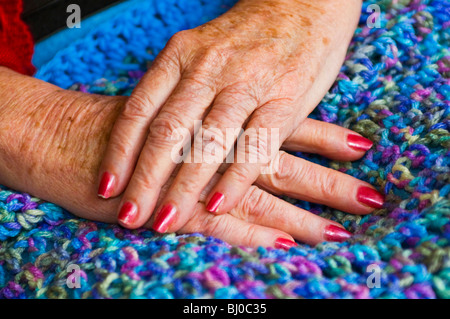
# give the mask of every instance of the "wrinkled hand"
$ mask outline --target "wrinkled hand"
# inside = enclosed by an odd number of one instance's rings
[[[368,184],[353,177],[280,151],[276,157],[280,167],[276,174],[262,174],[244,195],[237,205],[227,214],[211,214],[202,203],[226,167],[221,167],[200,195],[200,200],[195,207],[195,213],[178,232],[185,233],[197,232],[216,237],[235,245],[273,247],[287,249],[296,245],[295,240],[312,245],[325,241],[344,241],[351,237],[351,233],[345,230],[341,225],[299,208],[276,196],[286,195],[291,197],[325,205],[354,214],[365,215],[383,206],[384,197]],[[347,129],[335,125],[309,119],[306,119],[302,124],[283,144],[284,149],[292,151],[300,151],[319,154],[334,160],[351,161],[360,158],[372,144],[370,141]],[[171,181],[162,189],[162,198],[170,185]],[[154,224],[151,218],[146,226],[150,227]]]
[[[121,224],[129,228],[136,228],[145,224],[156,210],[153,228],[159,232],[178,231],[191,218],[203,191],[237,141],[237,152],[242,158],[255,160],[234,161],[227,169],[206,196],[207,209],[212,212],[227,212],[236,206],[264,169],[275,160],[281,145],[291,136],[321,99],[335,79],[343,60],[360,12],[360,0],[345,1],[279,0],[271,1],[243,0],[222,16],[197,28],[177,33],[158,56],[131,96],[117,120],[100,171],[99,195],[106,198],[115,197],[123,193],[119,218]],[[198,134],[192,143],[193,147],[185,153],[187,159],[195,158],[197,150],[205,158],[212,158],[216,160],[184,162],[163,199],[159,201],[162,186],[167,182],[177,165],[173,155],[178,153],[197,131],[196,120],[202,120],[201,129],[209,134]],[[310,194],[325,195],[320,191],[330,185],[320,169],[313,167],[318,170],[309,175]],[[333,194],[345,197],[340,199],[336,196],[319,198],[323,202],[344,202],[349,188],[343,188]],[[227,129],[236,129],[245,128],[244,136],[230,138]],[[182,142],[174,137],[174,133],[185,130],[190,134],[183,135]],[[266,128],[267,135],[262,134],[260,128]]]
[[[114,224],[117,220],[116,212],[121,201],[121,197],[103,200],[95,195],[97,171],[106,149],[107,142],[114,123],[127,98],[101,96],[63,90],[42,81],[21,75],[0,67],[0,88],[3,93],[0,98],[0,184],[28,193],[59,205],[80,217]],[[195,206],[195,213],[179,231],[183,233],[198,232],[216,237],[235,245],[258,246],[288,248],[294,245],[294,239],[311,244],[316,244],[323,241],[342,241],[351,236],[340,225],[299,208],[275,196],[284,194],[293,197],[323,204],[355,214],[365,214],[382,205],[382,197],[368,184],[343,173],[318,165],[281,151],[276,154],[281,168],[274,175],[260,175],[236,206],[227,214],[210,214],[202,201],[227,167],[221,167],[204,190]],[[352,131],[335,125],[308,119],[283,143],[283,149],[316,153],[336,160],[349,161],[359,159],[372,144]],[[161,201],[176,176],[176,170],[161,191]],[[151,218],[145,226],[150,227],[154,224]]]

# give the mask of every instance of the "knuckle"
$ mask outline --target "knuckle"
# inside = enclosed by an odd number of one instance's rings
[[[186,194],[190,194],[195,193],[197,192],[201,183],[200,179],[198,178],[191,179],[189,178],[182,178],[177,181],[177,192],[186,196]]]
[[[149,139],[153,141],[162,142],[167,142],[171,144],[172,138],[174,133],[178,130],[184,127],[181,121],[177,117],[161,112],[159,116],[154,119],[150,127],[150,132]]]
[[[220,92],[215,100],[212,108],[204,123],[211,126],[215,125],[219,127],[225,123],[229,126],[233,126],[241,128],[243,123],[248,117],[257,105],[257,103],[253,101],[253,98],[243,93],[238,93],[234,94],[229,92]]]
[[[212,236],[220,238],[223,238],[223,235],[227,233],[227,232],[232,233],[233,231],[231,226],[229,222],[225,217],[227,216],[225,215],[217,215],[211,218],[208,218],[208,221],[205,220],[202,226],[201,227],[203,233],[207,236]]]
[[[150,98],[144,94],[137,92],[131,96],[125,104],[123,111],[121,115],[123,119],[131,121],[141,121],[147,118],[150,111],[156,107]]]
[[[249,166],[244,164],[242,165],[238,163],[235,164],[235,165],[229,168],[229,178],[236,183],[241,184],[246,184],[248,179],[252,174],[252,173]]]
[[[307,222],[308,218],[307,214],[301,213],[303,214],[298,214],[298,216],[296,216],[295,223],[296,227],[295,228],[299,230],[302,230],[307,228],[308,227]]]
[[[119,132],[119,135],[115,137],[117,138],[111,139],[109,144],[113,153],[115,158],[122,158],[124,159],[129,158],[134,155],[133,154],[133,150],[134,150],[133,144],[126,135],[127,134],[120,134]]]
[[[196,50],[193,49],[196,44],[192,41],[194,38],[190,30],[181,30],[183,31],[176,32],[168,41],[165,47],[159,56],[165,64],[170,69],[173,65],[179,70],[185,68],[192,55]]]
[[[294,99],[286,97],[284,98],[272,99],[268,102],[264,104],[259,106],[253,117],[253,121],[255,122],[255,126],[259,126],[266,127],[270,123],[274,123],[273,119],[277,119],[275,123],[280,124],[290,123],[296,115],[296,110],[294,106],[295,104]]]
[[[136,174],[135,173],[132,177],[137,186],[137,190],[142,194],[143,194],[158,187],[159,188],[155,182],[156,180],[153,175],[149,172],[141,173],[143,172]]]
[[[196,65],[201,69],[205,68],[209,70],[212,67],[219,65],[223,65],[223,54],[222,54],[220,49],[217,47],[213,45],[208,45],[210,46],[204,46],[200,51],[196,59]]]
[[[284,184],[286,180],[290,179],[295,175],[296,171],[293,167],[292,159],[286,152],[282,151],[279,154],[279,159],[278,157],[279,162],[279,166],[275,173],[270,175],[270,180],[274,187],[275,186],[279,186],[280,184]]]
[[[341,189],[341,184],[337,174],[333,171],[331,169],[327,169],[325,174],[320,174],[321,178],[319,178],[320,188],[323,198],[334,198],[338,197]]]
[[[177,106],[177,114],[174,110],[170,111],[172,115],[177,115],[182,110],[185,112],[197,112],[198,108],[193,108],[196,106],[200,106],[202,110],[210,105],[214,97],[216,90],[213,81],[208,79],[208,75],[203,75],[193,71],[189,71],[184,73],[177,87],[169,98],[167,102],[168,105]]]
[[[189,37],[189,31],[187,30],[183,30],[177,32],[171,36],[166,45],[167,48],[176,50],[180,50],[184,47],[186,47],[186,42]]]
[[[244,232],[243,241],[244,243],[249,246],[257,246],[258,243],[257,240],[258,226],[255,224],[249,224],[247,228],[245,234]]]
[[[192,55],[190,58],[184,59],[189,61],[187,63],[186,73],[189,74],[196,75],[191,77],[201,80],[201,84],[213,87],[215,87],[217,83],[222,83],[221,74],[222,70],[227,64],[227,60],[224,53],[214,46],[202,46],[200,45]]]
[[[267,193],[255,186],[251,186],[245,197],[243,199],[242,209],[244,214],[246,214],[247,217],[251,215],[254,218],[256,218],[270,208],[270,199]]]
[[[315,146],[325,147],[329,145],[330,137],[329,131],[325,125],[316,125],[316,127],[314,127],[314,132],[310,137],[310,143]]]
[[[333,170],[328,168],[319,167],[316,165],[305,165],[301,171],[301,179],[308,181],[310,185],[313,185],[313,188],[317,191],[312,195],[317,199],[325,199],[336,198],[339,194],[341,189],[341,185],[340,180],[337,173]]]

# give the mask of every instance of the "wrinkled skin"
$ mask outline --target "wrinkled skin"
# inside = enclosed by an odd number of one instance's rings
[[[95,194],[97,173],[114,123],[126,103],[127,97],[110,97],[63,90],[42,81],[18,74],[0,66],[0,91],[4,93],[0,98],[0,183],[17,190],[26,192],[64,207],[78,216],[98,221],[113,223],[117,222],[117,211],[121,198],[101,199]],[[299,240],[313,245],[325,240],[324,229],[328,226],[337,224],[300,209],[268,193],[264,189],[276,194],[287,194],[299,198],[308,198],[313,201],[326,203],[338,208],[352,207],[352,213],[365,214],[371,212],[372,208],[362,205],[350,195],[360,186],[371,186],[350,176],[308,162],[279,151],[281,169],[278,174],[260,176],[255,185],[250,188],[236,207],[227,214],[215,215],[206,211],[204,201],[211,186],[206,188],[195,208],[195,213],[178,232],[185,233],[198,232],[220,238],[232,244],[255,246],[276,246],[276,239]],[[344,128],[307,119],[284,144],[285,149],[310,151],[341,160],[355,160],[365,153],[348,147],[345,136],[354,132]],[[299,183],[305,179],[315,182],[304,187]],[[163,187],[162,194],[166,192],[171,180]],[[152,219],[143,226],[151,227]],[[217,173],[213,179],[219,179],[221,174]],[[320,132],[320,137],[315,136],[315,132]],[[328,187],[320,187],[323,182]]]
[[[216,128],[218,133],[211,140],[214,149],[224,150],[227,155],[235,140],[227,141],[223,138],[226,128],[267,128],[279,130],[279,139],[267,141],[257,137],[248,146],[248,153],[262,159],[266,153],[273,161],[282,144],[295,132],[331,86],[337,75],[358,20],[361,4],[359,0],[344,1],[280,0],[271,1],[241,0],[236,6],[220,17],[194,29],[176,33],[159,55],[130,98],[116,120],[98,178],[101,182],[105,172],[113,176],[108,197],[122,196],[121,205],[132,205],[134,213],[132,218],[119,220],[123,226],[130,228],[139,227],[148,222],[154,211],[159,212],[163,206],[171,205],[177,213],[165,231],[177,231],[191,218],[200,197],[221,165],[220,161],[213,163],[185,163],[180,167],[170,188],[161,200],[160,189],[173,174],[177,164],[170,158],[177,141],[171,138],[174,131],[186,127],[193,135],[195,120],[203,120],[202,129]],[[206,200],[207,204],[214,194],[222,194],[223,200],[213,212],[218,214],[228,212],[236,206],[258,178],[266,164],[263,160],[256,163],[233,163],[209,190]],[[201,150],[208,153],[207,147]]]

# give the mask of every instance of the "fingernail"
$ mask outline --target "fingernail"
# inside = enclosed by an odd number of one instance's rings
[[[324,232],[324,236],[326,241],[341,242],[342,242],[348,239],[353,235],[349,232],[343,228],[339,227],[335,225],[329,225],[325,228]]]
[[[348,146],[358,151],[366,151],[370,149],[373,145],[372,141],[359,135],[353,134],[349,134],[347,137],[347,142]]]
[[[110,174],[109,172],[105,172],[102,176],[98,191],[98,196],[99,196],[106,199],[110,197],[111,196],[115,180],[115,179],[114,175]]]
[[[206,207],[206,210],[213,213],[216,212],[217,212],[219,205],[223,202],[224,198],[224,194],[217,192],[211,197],[211,198],[209,202]]]
[[[367,187],[363,186],[358,189],[357,194],[357,200],[361,203],[373,208],[382,208],[384,203],[384,196],[374,189],[369,187]]]
[[[297,245],[294,241],[284,238],[279,237],[275,242],[275,248],[279,249],[283,249],[288,250],[292,247],[298,246]]]
[[[135,219],[137,215],[137,206],[130,202],[125,202],[121,208],[118,216],[118,220],[122,223],[126,225],[130,225]]]
[[[177,213],[176,209],[173,205],[167,204],[162,207],[162,208],[157,216],[155,221],[152,227],[156,231],[160,233],[165,233],[169,227],[173,222],[175,218]]]

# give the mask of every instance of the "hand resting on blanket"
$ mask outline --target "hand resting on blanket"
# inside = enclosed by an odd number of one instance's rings
[[[109,97],[64,90],[45,82],[20,74],[0,66],[0,180],[0,184],[58,204],[77,216],[93,220],[112,223],[117,223],[117,211],[121,198],[101,199],[96,194],[98,170],[113,126],[126,101],[127,97]],[[353,214],[366,214],[383,205],[383,198],[368,184],[350,176],[309,162],[279,151],[280,167],[276,174],[261,175],[245,194],[239,204],[227,214],[212,214],[206,210],[204,202],[211,186],[206,188],[195,208],[195,214],[180,228],[179,233],[198,232],[225,240],[231,244],[253,246],[267,246],[286,248],[294,246],[296,240],[313,245],[323,241],[344,241],[352,235],[338,224],[298,208],[275,196],[281,194],[327,205]],[[347,129],[334,125],[307,119],[283,144],[284,149],[317,153],[338,160],[348,161],[360,158],[371,145],[370,141]],[[221,177],[222,166],[216,174],[212,181]],[[144,226],[149,228],[154,221],[150,218]],[[162,195],[167,191],[170,181],[163,188]]]

